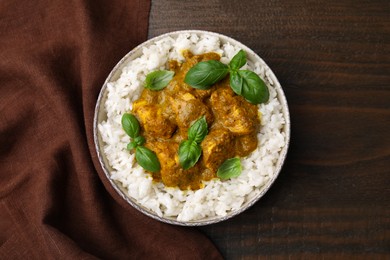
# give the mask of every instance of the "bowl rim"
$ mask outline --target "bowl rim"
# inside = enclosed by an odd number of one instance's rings
[[[93,131],[95,147],[99,162],[107,179],[118,195],[130,205],[142,213],[156,220],[170,224],[184,226],[202,226],[221,222],[231,218],[243,212],[252,206],[263,197],[273,184],[278,176],[285,162],[290,142],[291,127],[290,116],[287,100],[280,83],[271,69],[264,61],[264,60],[248,47],[240,42],[228,36],[214,32],[202,30],[179,30],[165,33],[155,37],[151,38],[132,49],[115,65],[107,77],[99,93],[95,107],[93,123]],[[110,171],[109,166],[104,154],[101,150],[103,145],[98,129],[99,119],[104,108],[103,98],[107,93],[107,85],[118,72],[121,67],[126,65],[132,56],[137,54],[143,47],[148,46],[163,38],[171,36],[177,36],[180,34],[198,34],[217,36],[222,42],[229,42],[245,50],[248,55],[261,62],[268,70],[269,76],[273,82],[273,86],[277,92],[277,97],[282,106],[282,111],[285,118],[284,130],[285,136],[285,144],[280,153],[273,176],[266,182],[257,195],[247,202],[238,210],[232,211],[225,216],[216,216],[199,220],[185,221],[180,221],[176,219],[158,216],[156,213],[145,208],[140,205],[132,198],[126,195],[124,191],[120,188],[120,184],[110,178]]]

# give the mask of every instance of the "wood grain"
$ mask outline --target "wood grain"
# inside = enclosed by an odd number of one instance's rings
[[[292,124],[292,140],[286,163],[278,179],[267,195],[247,211],[228,221],[200,228],[217,246],[227,259],[265,259],[272,258],[315,259],[319,258],[346,259],[390,259],[390,251],[390,1],[247,1],[205,1],[157,0],[152,2],[149,30],[149,37],[176,30],[187,29],[200,29],[218,32],[235,38],[254,50],[267,62],[279,79],[289,102]]]

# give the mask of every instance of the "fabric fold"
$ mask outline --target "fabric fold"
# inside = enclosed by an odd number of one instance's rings
[[[222,257],[211,241],[194,228],[187,228],[160,223],[140,213],[127,204],[116,194],[107,181],[97,159],[93,139],[93,117],[96,100],[105,78],[113,67],[127,52],[146,39],[150,1],[129,1],[125,0],[103,1],[22,0],[0,2],[0,93],[0,259],[79,259],[121,259],[125,258],[196,259],[217,259]]]

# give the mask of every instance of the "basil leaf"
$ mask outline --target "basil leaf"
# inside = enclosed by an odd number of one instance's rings
[[[129,149],[129,151],[136,148],[137,147],[137,143],[133,141],[129,143],[128,142],[127,149],[128,151]]]
[[[226,76],[229,70],[228,66],[218,61],[214,60],[208,60],[210,61],[199,62],[188,71],[185,77],[184,82],[193,87],[194,88],[201,89],[206,90],[204,89],[209,89],[212,85],[221,80]]]
[[[203,140],[208,133],[208,126],[206,121],[205,116],[203,116],[194,122],[188,130],[188,140],[193,141],[194,141],[198,144],[203,141]]]
[[[232,89],[237,95],[241,95],[243,86],[243,79],[237,71],[233,71],[231,72],[230,73],[230,85]]]
[[[134,138],[138,136],[139,135],[140,127],[139,123],[135,116],[131,114],[127,113],[124,113],[121,120],[122,127],[127,134],[132,138]]]
[[[251,103],[256,104],[267,102],[269,98],[269,92],[267,87],[263,80],[255,73],[251,71],[247,70],[239,70],[238,73],[243,79],[243,82],[241,94],[245,99]]]
[[[134,142],[135,142],[137,146],[140,146],[144,144],[145,142],[145,138],[141,136],[136,136],[138,137],[134,138]]]
[[[242,50],[240,50],[232,59],[229,64],[229,67],[233,70],[237,70],[244,66],[246,63],[246,53]]]
[[[204,139],[208,132],[208,126],[206,121],[205,116],[203,116],[197,120],[192,124],[188,130],[188,140],[184,141],[180,143],[178,152],[180,165],[186,170],[194,166],[199,159],[201,155],[202,150],[199,144]]]
[[[239,158],[229,158],[231,159],[227,159],[219,168],[217,172],[217,176],[221,179],[224,180],[229,179],[234,177],[238,177],[241,173],[242,169],[241,167],[241,163]]]
[[[200,146],[194,141],[188,140],[187,140],[180,143],[178,152],[180,165],[182,166],[182,168],[186,170],[194,166],[199,159],[202,151]]]
[[[174,71],[160,70],[159,71],[155,71],[150,73],[146,76],[145,83],[145,87],[152,90],[160,90],[166,87],[172,79],[174,75]]]
[[[155,153],[149,149],[143,146],[137,146],[136,148],[136,152],[135,156],[138,163],[138,164],[146,170],[152,172],[157,172],[159,171],[161,167],[158,159]]]

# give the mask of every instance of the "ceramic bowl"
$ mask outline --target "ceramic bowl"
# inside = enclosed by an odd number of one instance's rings
[[[120,60],[116,66],[114,67],[103,85],[96,104],[94,119],[94,138],[97,154],[102,168],[106,177],[119,196],[115,199],[122,199],[141,212],[148,216],[163,222],[171,224],[187,226],[198,226],[211,224],[223,221],[237,215],[250,207],[258,201],[269,189],[279,175],[287,154],[290,138],[290,120],[289,111],[285,95],[279,82],[274,74],[260,57],[249,48],[241,43],[229,37],[224,35],[206,31],[192,30],[177,31],[164,34],[151,39],[141,44],[132,50]],[[101,136],[98,130],[98,125],[107,119],[107,112],[105,111],[104,104],[107,98],[107,84],[114,81],[119,78],[123,67],[129,62],[141,56],[143,47],[151,45],[165,37],[176,37],[182,33],[186,34],[190,33],[192,34],[217,36],[222,44],[228,42],[239,47],[245,51],[247,55],[247,59],[253,62],[260,61],[268,70],[268,76],[272,79],[274,87],[277,93],[277,97],[282,107],[282,111],[285,121],[284,127],[282,131],[285,137],[285,145],[280,152],[280,154],[275,166],[275,172],[258,192],[247,201],[237,210],[229,212],[227,215],[218,217],[208,217],[203,219],[191,221],[179,221],[175,218],[158,216],[157,214],[141,205],[132,198],[128,196],[128,192],[121,184],[110,177],[112,169],[103,151],[104,144]]]

